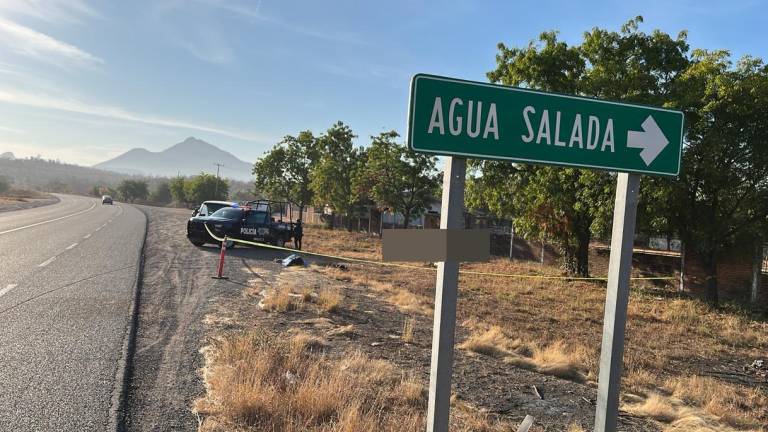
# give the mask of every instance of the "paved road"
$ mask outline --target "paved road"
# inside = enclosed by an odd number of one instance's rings
[[[0,214],[0,431],[100,431],[112,429],[122,384],[122,364],[129,325],[138,261],[147,221],[141,212],[128,205],[102,206],[97,199],[62,195],[60,203],[43,207]]]

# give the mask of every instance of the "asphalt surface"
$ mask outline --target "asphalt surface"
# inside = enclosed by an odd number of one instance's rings
[[[98,199],[61,195],[59,203],[43,207],[0,214],[0,431],[93,431],[114,430],[123,383],[122,376],[138,266],[146,225],[144,213],[129,205],[102,206]]]

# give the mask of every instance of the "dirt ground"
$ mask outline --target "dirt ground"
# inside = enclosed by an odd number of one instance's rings
[[[126,406],[125,431],[196,431],[199,421],[190,409],[193,403],[204,391],[201,377],[198,370],[204,365],[199,351],[205,340],[205,328],[203,319],[211,304],[218,299],[230,295],[238,296],[242,286],[229,282],[211,279],[218,257],[218,250],[213,248],[196,248],[185,239],[185,226],[190,211],[137,205],[147,215],[148,225],[144,254],[144,265],[138,312],[137,335],[129,370],[129,382]]]
[[[300,331],[327,340],[329,356],[342,355],[358,349],[372,358],[388,360],[426,386],[429,379],[432,325],[431,316],[404,311],[383,298],[381,294],[366,287],[324,275],[324,267],[329,262],[308,258],[308,267],[282,267],[270,260],[286,254],[247,250],[254,259],[247,259],[242,269],[248,277],[248,288],[243,289],[241,295],[219,300],[206,318],[210,336],[215,342],[231,335],[253,330],[274,333],[285,339]],[[455,398],[482,413],[511,426],[519,424],[527,414],[536,417],[535,431],[563,431],[575,424],[591,429],[596,392],[594,385],[579,383],[510,366],[502,360],[456,349],[453,383]],[[307,287],[314,291],[331,289],[339,291],[343,297],[337,310],[329,313],[313,306],[299,307],[295,310],[284,312],[267,312],[258,307],[268,292],[289,287],[298,292]],[[625,414],[620,419],[620,431],[656,431],[661,429],[652,422]],[[413,333],[411,342],[402,341],[406,321],[412,323]],[[458,326],[457,341],[468,338],[469,329]]]
[[[59,199],[54,196],[46,194],[33,192],[25,193],[12,193],[14,192],[4,195],[0,195],[0,212],[12,211],[33,208],[53,204],[59,202]]]
[[[209,381],[212,368],[217,366],[215,352],[228,340],[256,333],[283,342],[304,334],[323,342],[322,361],[340,361],[356,352],[394,364],[398,372],[424,386],[428,385],[432,328],[433,268],[403,269],[347,263],[342,265],[318,257],[305,257],[306,267],[285,267],[274,261],[289,252],[238,247],[228,252],[225,270],[228,280],[211,279],[219,252],[213,247],[194,248],[183,236],[187,211],[145,207],[149,222],[144,280],[126,430],[192,430],[219,431],[262,430],[252,418],[223,418],[214,410],[192,409],[204,402],[215,407],[219,398]],[[517,279],[467,275],[461,277],[453,382],[455,430],[513,431],[527,414],[536,417],[535,431],[591,430],[595,407],[597,361],[605,287],[599,282]],[[766,357],[766,323],[730,310],[712,312],[656,283],[633,283],[627,336],[620,431],[714,431],[759,430],[768,418],[765,383],[744,368],[754,360]],[[381,248],[377,240],[350,233],[309,229],[305,241],[305,249],[375,260]],[[499,260],[464,267],[472,270],[524,274],[560,275],[557,268]],[[538,355],[553,357],[576,373],[566,375],[534,363]],[[494,350],[470,346],[490,337]],[[330,292],[334,307],[323,305]],[[286,303],[275,306],[278,292]],[[467,422],[464,417],[483,420],[478,423]]]

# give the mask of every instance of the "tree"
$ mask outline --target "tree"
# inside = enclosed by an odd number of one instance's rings
[[[2,193],[7,192],[10,188],[10,182],[6,177],[2,176],[0,176],[0,193]]]
[[[408,228],[411,217],[421,215],[427,207],[437,188],[437,181],[435,173],[436,158],[418,153],[394,142],[400,135],[394,131],[382,133],[372,139],[372,144],[367,151],[367,161],[360,171],[355,181],[358,194],[370,195],[379,208],[388,208],[401,213],[404,217],[404,227]]]
[[[155,188],[150,195],[149,199],[153,204],[160,205],[165,205],[169,204],[172,200],[172,196],[169,184],[169,182],[163,180],[158,183]]]
[[[179,176],[170,180],[169,184],[169,188],[173,201],[183,204],[187,203],[188,201],[185,194],[185,179]]]
[[[348,126],[339,121],[327,130],[325,134],[319,137],[317,141],[318,151],[318,160],[310,174],[310,186],[313,193],[313,202],[317,205],[328,205],[334,214],[340,214],[349,215],[358,197],[353,193],[352,181],[358,162],[364,154],[363,149],[354,149],[352,140],[356,137]]]
[[[719,299],[717,272],[719,260],[735,246],[737,239],[764,235],[768,218],[768,147],[764,144],[768,131],[768,67],[759,59],[744,57],[733,67],[728,52],[695,50],[693,54],[693,62],[681,77],[681,104],[686,112],[687,132],[681,174],[677,181],[670,181],[670,202],[675,203],[671,221],[680,233],[685,246],[701,258],[706,272],[706,293],[711,303],[717,306]]]
[[[673,104],[677,78],[688,65],[686,34],[681,32],[676,39],[658,30],[648,34],[638,31],[641,16],[623,25],[619,33],[596,28],[585,34],[581,45],[570,46],[558,40],[555,32],[541,33],[538,44],[533,42],[523,48],[509,48],[499,43],[496,69],[487,74],[492,82],[558,92],[657,105]],[[475,176],[469,181],[468,202],[473,207],[485,207],[500,216],[514,217],[515,226],[525,234],[550,238],[563,254],[565,271],[584,276],[589,274],[588,249],[592,236],[606,233],[609,227],[615,178],[607,172],[542,166],[529,166],[493,161],[473,161],[470,167]]]
[[[200,203],[207,200],[225,200],[228,195],[229,185],[225,180],[217,178],[214,174],[202,173],[185,181],[184,188],[184,194],[186,201],[194,203]]]
[[[299,214],[303,213],[304,208],[312,201],[313,195],[311,184],[310,174],[317,163],[319,156],[317,140],[310,131],[301,131],[297,137],[288,135],[254,164],[253,173],[255,177],[255,188],[263,192],[271,199],[285,199],[299,206]]]
[[[148,196],[148,184],[144,181],[127,179],[122,181],[118,187],[118,191],[122,199],[131,203],[135,202],[137,200],[145,200]]]

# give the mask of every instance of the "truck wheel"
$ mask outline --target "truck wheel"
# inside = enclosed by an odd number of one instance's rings
[[[194,240],[190,239],[190,242],[195,246],[199,247],[204,245],[205,243],[205,241],[199,240]]]
[[[281,247],[285,247],[285,239],[281,237],[276,239],[276,246]]]

